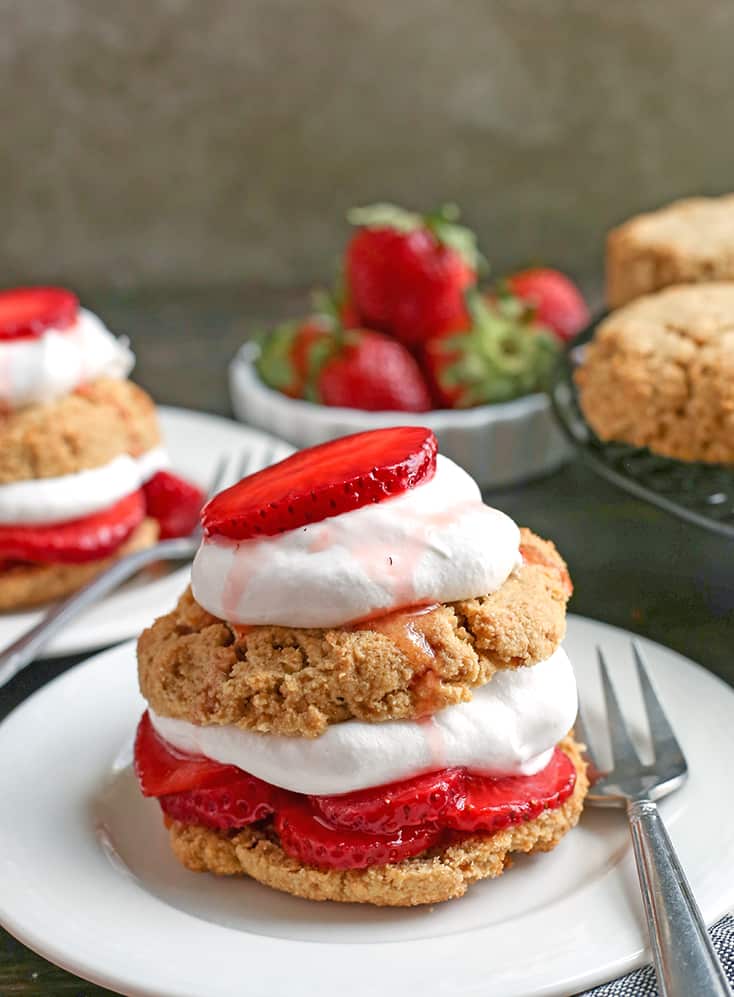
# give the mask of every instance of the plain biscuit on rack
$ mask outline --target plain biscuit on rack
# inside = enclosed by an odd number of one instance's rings
[[[697,197],[677,201],[658,210],[636,216],[611,231],[607,237],[606,258],[606,294],[609,307],[616,308],[638,297],[675,284],[734,280],[734,193],[720,197]]]
[[[599,325],[593,341],[585,349],[582,364],[575,373],[583,414],[599,438],[647,448],[661,455],[685,461],[734,464],[734,282],[676,286],[641,298],[613,313]]]
[[[174,611],[159,619],[141,635],[138,646],[139,679],[142,693],[157,714],[201,724],[235,724],[248,729],[291,736],[317,737],[328,725],[354,718],[371,722],[418,718],[440,708],[471,699],[472,689],[487,682],[497,669],[532,665],[551,656],[565,635],[565,611],[571,588],[566,566],[553,544],[521,530],[521,550],[525,558],[500,589],[492,594],[446,605],[416,618],[432,654],[430,663],[406,653],[388,634],[367,628],[298,629],[280,626],[236,627],[211,615],[196,603],[189,589]]]

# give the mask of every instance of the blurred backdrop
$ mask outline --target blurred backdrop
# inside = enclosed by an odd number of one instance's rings
[[[567,268],[589,286],[599,278],[604,230],[633,212],[690,192],[720,192],[733,187],[734,139],[732,124],[734,5],[726,0],[595,0],[124,0],[0,0],[0,283],[58,281],[91,290],[249,283],[296,287],[324,277],[345,238],[344,213],[350,204],[388,198],[426,209],[451,198],[460,202],[497,270],[538,259]]]

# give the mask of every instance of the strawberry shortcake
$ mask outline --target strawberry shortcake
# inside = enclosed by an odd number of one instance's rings
[[[556,549],[484,502],[469,474],[440,454],[432,431],[419,427],[399,427],[349,436],[296,454],[218,494],[202,510],[204,537],[193,566],[192,585],[174,610],[143,633],[138,644],[139,684],[148,705],[135,738],[135,766],[142,793],[158,800],[176,857],[189,869],[225,875],[245,874],[269,886],[304,898],[398,906],[432,903],[460,896],[474,881],[500,875],[517,852],[550,851],[578,821],[588,785],[580,748],[572,736],[578,697],[573,669],[561,645],[571,581]]]
[[[95,314],[80,307],[75,295],[62,288],[37,287],[0,291],[0,611],[36,605],[67,594],[81,586],[121,554],[153,544],[160,535],[189,531],[195,523],[201,501],[200,491],[168,472],[168,457],[162,444],[154,403],[144,391],[126,379],[135,361],[126,341],[113,336]]]

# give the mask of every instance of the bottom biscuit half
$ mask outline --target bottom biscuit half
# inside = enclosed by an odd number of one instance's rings
[[[476,834],[430,850],[398,864],[347,870],[321,868],[303,865],[282,850],[274,830],[266,825],[241,830],[230,835],[203,827],[171,822],[169,829],[171,846],[178,859],[191,871],[206,871],[221,875],[247,875],[272,888],[311,900],[367,903],[379,906],[413,906],[440,902],[461,896],[475,881],[499,876],[511,863],[512,852],[526,853],[552,850],[566,833],[578,823],[589,784],[580,746],[569,736],[560,745],[576,766],[577,778],[573,793],[561,806],[544,812],[534,819],[510,827],[491,835]]]
[[[158,524],[154,519],[145,518],[113,556],[101,560],[78,564],[30,564],[21,563],[0,571],[0,611],[10,611],[29,608],[65,597],[80,588],[122,556],[152,546],[158,538]]]

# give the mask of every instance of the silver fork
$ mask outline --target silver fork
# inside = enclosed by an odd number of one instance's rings
[[[53,605],[39,622],[18,638],[0,653],[0,689],[20,671],[32,662],[53,637],[78,615],[150,564],[162,560],[185,561],[193,559],[201,539],[201,530],[198,525],[188,536],[163,540],[153,546],[122,557],[80,589],[65,599]],[[277,456],[276,448],[269,445],[260,450],[244,453],[238,462],[232,481],[236,481],[274,462]],[[223,455],[217,462],[206,492],[208,499],[222,488],[230,459]]]
[[[688,770],[685,757],[651,683],[637,642],[633,642],[633,652],[654,751],[653,763],[643,764],[630,737],[601,649],[597,648],[612,754],[612,768],[593,783],[587,801],[593,805],[625,807],[630,824],[633,848],[651,942],[653,960],[661,997],[733,997],[724,970],[714,950],[692,892],[661,818],[655,802],[679,788],[687,778]],[[587,745],[587,756],[596,771],[587,727],[580,712],[576,727],[577,736]]]

